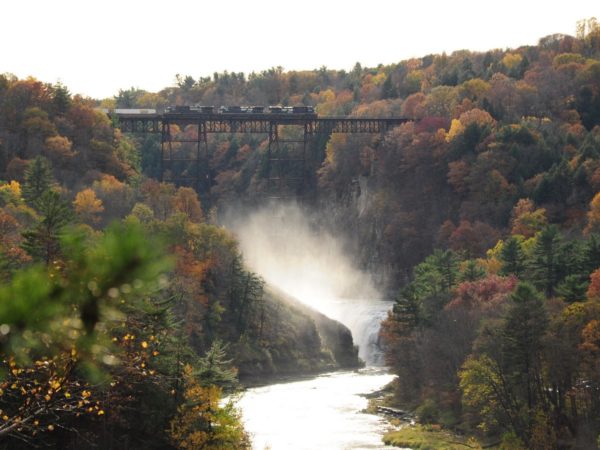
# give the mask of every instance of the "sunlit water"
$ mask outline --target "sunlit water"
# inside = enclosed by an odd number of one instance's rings
[[[354,344],[359,347],[359,356],[367,365],[376,366],[382,366],[384,362],[382,352],[379,345],[379,332],[381,323],[387,316],[388,311],[392,308],[392,302],[383,300],[373,299],[362,299],[338,298],[323,302],[320,311],[329,317],[342,323],[348,327],[352,333]]]
[[[379,368],[368,368],[358,371],[350,371],[330,373],[306,380],[277,384],[250,389],[244,394],[239,403],[246,429],[252,436],[254,450],[309,450],[390,449],[382,444],[382,436],[387,427],[385,420],[378,416],[361,412],[367,406],[368,400],[362,395],[376,391],[391,381],[394,377]]]
[[[370,364],[368,368],[357,371],[334,372],[306,380],[277,384],[251,389],[245,393],[240,403],[246,428],[252,434],[254,450],[290,450],[383,449],[382,436],[388,426],[381,417],[363,412],[369,402],[364,395],[380,389],[394,378],[381,367],[382,358],[378,343],[378,335],[381,321],[385,318],[390,307],[390,302],[378,300],[337,298],[323,303],[322,312],[348,326],[352,332],[355,342],[359,347],[359,356]]]

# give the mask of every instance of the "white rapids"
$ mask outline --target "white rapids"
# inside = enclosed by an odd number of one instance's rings
[[[381,369],[367,368],[357,371],[334,372],[306,380],[277,384],[250,389],[244,393],[238,404],[242,411],[245,428],[251,435],[254,450],[357,450],[390,449],[382,443],[382,436],[387,427],[384,419],[378,416],[362,412],[367,406],[368,400],[362,395],[378,390],[395,378]]]

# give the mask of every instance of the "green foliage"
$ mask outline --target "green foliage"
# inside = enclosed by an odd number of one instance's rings
[[[217,339],[212,344],[210,348],[206,353],[204,357],[199,358],[196,363],[196,367],[193,373],[195,377],[199,380],[200,384],[206,387],[211,385],[215,385],[224,388],[233,388],[237,383],[236,371],[231,366],[232,360],[226,359],[227,349],[227,345]]]
[[[120,89],[118,94],[115,98],[117,108],[125,108],[125,109],[137,107],[136,103],[143,93],[142,90],[132,87],[126,90]]]
[[[526,450],[526,446],[524,445],[522,440],[513,432],[507,432],[502,434],[502,439],[500,445],[499,450]]]
[[[71,95],[67,87],[62,84],[63,83],[57,82],[53,87],[53,104],[55,112],[59,114],[65,114],[69,109],[72,103],[71,99]]]
[[[600,236],[596,234],[591,234],[585,242],[583,248],[583,254],[582,269],[583,273],[590,273],[600,267]]]
[[[116,156],[122,161],[129,165],[137,171],[141,171],[141,157],[140,150],[136,147],[132,141],[126,138],[122,138],[119,142],[119,144],[116,150]]]
[[[458,259],[455,253],[450,250],[443,251],[438,249],[422,263],[416,266],[414,270],[414,285],[418,295],[422,297],[436,295],[440,293],[448,292],[455,284],[458,277]]]
[[[567,302],[571,303],[577,301],[583,301],[586,297],[586,293],[588,288],[589,282],[582,278],[580,274],[571,274],[566,276],[562,282],[556,287],[556,293]]]
[[[522,274],[525,266],[525,257],[521,246],[521,242],[516,237],[512,236],[504,242],[500,256],[502,262],[501,275],[508,275],[513,274],[518,277]]]
[[[585,138],[579,148],[579,152],[583,158],[596,160],[600,158],[600,136],[597,134],[589,133]]]
[[[53,187],[54,183],[51,165],[47,159],[41,156],[37,156],[28,166],[25,172],[25,178],[22,190],[23,198],[31,205],[35,207],[38,200],[42,195]]]
[[[398,97],[398,94],[395,86],[394,86],[391,74],[387,76],[385,81],[382,86],[381,97],[383,99],[394,98]]]
[[[419,297],[414,285],[411,284],[400,291],[393,307],[394,320],[402,326],[406,333],[410,333],[420,324],[421,316],[419,305]]]
[[[573,181],[573,175],[566,161],[562,160],[559,164],[555,164],[549,171],[545,173],[543,177],[533,193],[533,199],[539,204],[554,202],[564,204],[571,192]]]
[[[252,272],[245,270],[242,266],[241,255],[237,255],[232,262],[231,268],[229,292],[229,303],[232,313],[237,316],[235,325],[239,339],[246,331],[249,323],[258,313],[257,308],[261,302],[265,282],[259,276]]]
[[[438,408],[434,401],[430,399],[426,399],[424,403],[419,406],[415,411],[419,423],[424,424],[430,424],[437,423],[439,419],[440,413]]]
[[[524,442],[529,442],[536,433],[536,424],[533,419],[538,409],[546,407],[546,399],[543,393],[542,379],[543,371],[542,362],[543,340],[548,327],[549,319],[542,297],[532,285],[523,282],[518,284],[512,296],[513,302],[501,323],[497,325],[490,331],[486,331],[488,343],[481,348],[482,354],[470,357],[464,364],[460,376],[460,385],[464,406],[475,411],[479,427],[486,432],[496,432],[500,429],[509,430],[514,433]]]
[[[416,449],[423,450],[455,450],[458,448],[477,448],[474,442],[461,436],[456,435],[446,430],[442,430],[420,425],[414,426],[407,426],[397,431],[393,431],[385,434],[383,440],[386,445],[391,445],[395,447]]]
[[[460,388],[462,392],[462,401],[465,407],[476,411],[478,419],[477,426],[485,432],[495,431],[499,423],[503,418],[503,394],[506,390],[501,377],[500,370],[496,362],[486,355],[478,357],[471,357],[466,360],[460,373]]]
[[[23,233],[24,240],[22,246],[35,260],[43,261],[47,266],[52,263],[56,263],[60,253],[60,238],[65,226],[71,222],[73,218],[73,213],[68,203],[61,199],[60,195],[56,192],[47,190],[38,197],[34,203],[42,219],[31,229]]]
[[[414,279],[411,283],[410,291],[405,292],[418,301],[420,317],[424,320],[430,322],[444,306],[448,300],[450,291],[455,285],[459,277],[459,259],[453,251],[449,250],[436,250],[433,254],[425,259],[426,260],[414,268]]]
[[[502,347],[503,361],[507,366],[507,372],[511,377],[515,377],[514,386],[527,387],[527,395],[530,408],[533,404],[534,389],[533,384],[537,381],[535,378],[541,369],[539,365],[542,346],[542,339],[548,325],[548,319],[542,296],[529,284],[521,282],[517,287],[512,296],[514,303],[509,310],[502,329]]]
[[[214,450],[233,448],[242,450],[250,448],[248,437],[244,431],[239,413],[230,399],[221,405],[221,390],[215,385],[202,386],[192,373],[191,368],[187,367],[184,374],[185,386],[185,393],[184,402],[178,409],[178,413],[171,422],[169,434],[173,443],[177,448],[199,450],[199,449]]]
[[[142,223],[148,223],[152,221],[154,217],[154,211],[146,205],[142,203],[136,203],[132,209],[131,215],[137,219]]]
[[[16,274],[12,281],[0,289],[0,314],[2,321],[10,330],[1,342],[3,351],[12,354],[21,361],[28,362],[30,350],[43,347],[51,353],[75,346],[88,355],[87,364],[96,365],[95,359],[102,356],[108,349],[95,343],[96,336],[120,299],[126,300],[159,289],[164,281],[159,277],[169,266],[168,259],[163,256],[158,245],[149,245],[149,240],[138,227],[117,225],[110,228],[95,242],[86,242],[82,235],[70,233],[62,237],[64,262],[49,268],[35,266]]]
[[[139,150],[141,172],[150,178],[159,179],[160,177],[161,151],[160,142],[155,135],[145,135],[137,138],[136,146]]]
[[[541,289],[549,296],[553,295],[555,288],[561,280],[561,250],[562,238],[557,227],[551,225],[542,230],[536,237],[536,242],[529,265],[529,269],[531,273],[531,277],[534,281],[537,287]]]
[[[485,277],[486,273],[484,269],[480,266],[476,260],[467,260],[463,267],[461,272],[459,278],[461,282],[466,281],[474,281]]]
[[[476,147],[490,134],[491,130],[489,126],[483,126],[474,122],[467,125],[464,130],[456,139],[452,141],[450,152],[452,159],[459,159],[459,158],[476,154]]]

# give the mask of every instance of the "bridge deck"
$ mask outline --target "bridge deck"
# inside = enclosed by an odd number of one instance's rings
[[[207,113],[192,112],[188,113],[140,114],[112,114],[118,121],[123,132],[152,133],[162,133],[163,124],[175,124],[184,126],[195,124],[202,124],[207,133],[269,133],[273,126],[286,125],[296,125],[305,126],[308,133],[381,133],[410,120],[398,117],[319,117],[313,113],[300,114],[286,113]]]

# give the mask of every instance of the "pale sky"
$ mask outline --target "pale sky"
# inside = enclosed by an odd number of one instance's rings
[[[368,67],[396,62],[408,58],[463,49],[483,51],[495,48],[510,48],[536,43],[540,37],[555,33],[575,34],[576,21],[600,15],[600,0],[395,0],[93,0],[3,0],[0,9],[0,73],[9,72],[21,78],[31,75],[45,82],[61,81],[73,92],[97,98],[112,97],[121,88],[135,87],[154,92],[174,84],[175,74],[190,75],[196,79],[223,70],[249,73],[280,65],[286,70],[312,70],[324,65],[329,68],[350,70],[357,61]]]

